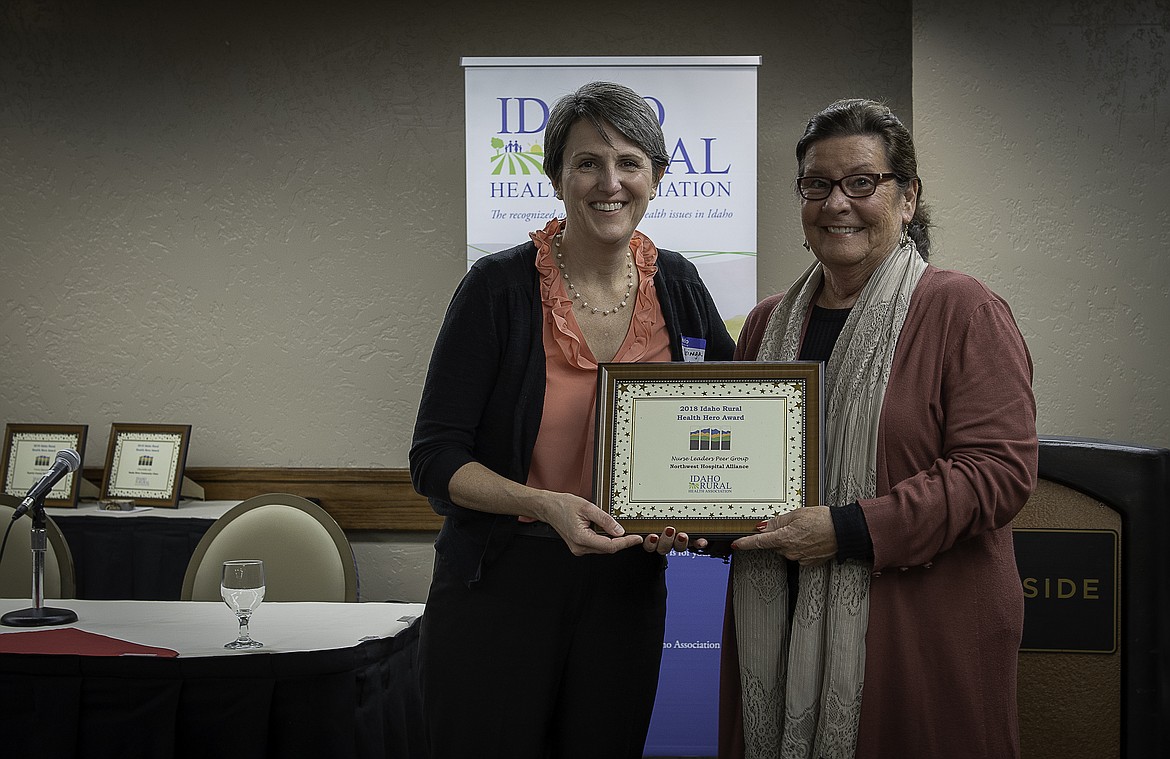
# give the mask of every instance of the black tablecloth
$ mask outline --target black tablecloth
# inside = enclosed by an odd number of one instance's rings
[[[3,756],[48,759],[213,759],[224,757],[284,759],[353,759],[424,756],[417,674],[418,620],[396,637],[367,641],[347,650],[162,659],[143,657],[89,657],[69,655],[0,655],[0,694],[4,694],[0,723],[6,727],[0,740]]]
[[[100,516],[53,517],[68,542],[74,563],[77,598],[99,600],[179,600],[187,564],[199,541],[215,521],[210,519],[136,516],[132,518]]]

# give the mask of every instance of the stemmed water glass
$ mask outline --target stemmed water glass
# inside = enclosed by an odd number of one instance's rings
[[[221,596],[225,602],[235,613],[239,622],[238,638],[223,647],[230,649],[249,649],[263,647],[262,643],[251,638],[249,630],[249,618],[264,598],[266,587],[263,562],[259,560],[232,560],[223,562],[221,586]]]

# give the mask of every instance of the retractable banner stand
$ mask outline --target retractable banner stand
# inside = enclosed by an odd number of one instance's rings
[[[549,110],[558,98],[591,81],[605,80],[625,85],[640,93],[657,113],[672,161],[639,228],[660,247],[680,252],[697,266],[734,338],[756,299],[757,68],[759,56],[726,57],[464,58],[466,118],[467,254],[468,266],[480,257],[527,241],[529,233],[565,211],[543,171],[543,141]]]
[[[645,98],[659,118],[672,161],[639,228],[660,248],[678,251],[696,265],[733,337],[737,337],[744,319],[756,299],[757,56],[728,57],[514,58],[464,58],[466,123],[467,263],[527,241],[529,234],[565,212],[543,170],[543,142],[549,111],[556,100],[586,83],[601,80],[627,85]],[[718,559],[685,553],[670,556],[667,574],[668,610],[660,683],[645,756],[715,756],[717,739],[717,700],[720,641],[728,566]]]

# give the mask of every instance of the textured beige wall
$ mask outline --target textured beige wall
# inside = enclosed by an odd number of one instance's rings
[[[1033,354],[1040,434],[1088,437],[1161,447],[1170,446],[1170,343],[1164,330],[1170,322],[1170,128],[1170,5],[1160,0],[1133,0],[1123,3],[1077,0],[1042,2],[914,0],[914,92],[916,140],[924,161],[927,193],[939,221],[937,263],[977,274],[1010,301]]]

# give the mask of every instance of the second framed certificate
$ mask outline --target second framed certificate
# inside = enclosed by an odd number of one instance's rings
[[[113,423],[111,429],[102,488],[102,499],[133,499],[137,504],[175,508],[179,503],[191,431],[191,425],[162,425]]]
[[[675,362],[667,363],[612,363],[599,366],[594,485],[594,502],[618,519],[628,532],[656,532],[669,524],[694,536],[735,536],[752,533],[757,523],[776,514],[819,503],[820,491],[822,367],[819,362]]]

